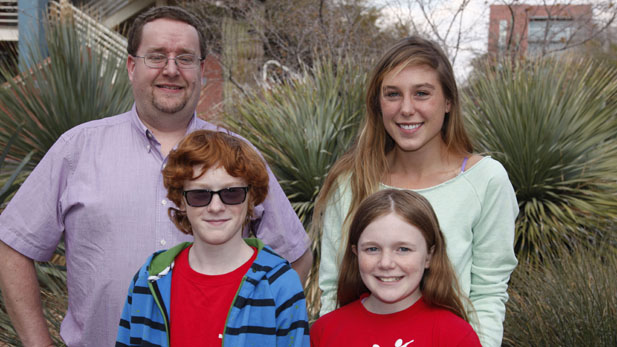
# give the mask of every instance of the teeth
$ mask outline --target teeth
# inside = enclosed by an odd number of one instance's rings
[[[179,90],[180,88],[181,87],[171,86],[161,86],[161,88],[176,90]]]
[[[393,282],[397,281],[401,279],[401,277],[378,277],[378,279],[384,282]]]
[[[403,129],[406,130],[410,130],[418,128],[421,124],[402,124],[398,125]]]

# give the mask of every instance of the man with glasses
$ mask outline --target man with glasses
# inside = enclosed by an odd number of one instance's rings
[[[160,172],[165,166],[168,153],[186,134],[199,129],[226,131],[195,117],[205,65],[206,47],[199,21],[190,13],[175,7],[158,7],[140,15],[129,32],[127,70],[133,89],[135,104],[130,112],[79,125],[62,135],[27,179],[0,217],[0,283],[9,314],[22,342],[28,346],[49,346],[51,341],[42,312],[38,284],[32,260],[48,260],[63,237],[65,242],[67,263],[68,310],[62,324],[61,335],[68,346],[108,346],[114,343],[116,328],[129,281],[145,258],[155,250],[167,248],[191,238],[178,232],[167,216],[167,209],[173,204],[167,199]],[[291,262],[302,278],[306,275],[313,259],[308,249],[308,237],[272,173],[268,169],[270,186],[266,200],[254,209],[256,217],[250,224],[251,230],[278,253]]]

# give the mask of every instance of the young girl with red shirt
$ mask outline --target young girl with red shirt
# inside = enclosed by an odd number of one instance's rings
[[[433,209],[427,200],[417,193],[407,190],[385,189],[374,194],[361,203],[351,223],[348,242],[345,248],[339,275],[337,294],[337,304],[340,308],[323,316],[315,322],[311,330],[311,346],[361,346],[384,347],[455,346],[481,346],[477,335],[471,326],[463,303],[455,273],[446,254],[446,245]]]

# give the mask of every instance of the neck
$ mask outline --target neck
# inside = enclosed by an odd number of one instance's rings
[[[402,311],[410,307],[418,301],[422,296],[421,292],[418,290],[406,298],[400,300],[392,303],[389,303],[382,301],[374,295],[372,294],[363,302],[363,306],[370,312],[377,314],[390,314]]]
[[[161,144],[161,152],[165,158],[169,152],[185,135],[193,114],[183,115],[185,116],[175,115],[170,115],[166,117],[153,117],[146,115],[142,115],[138,113],[139,118]]]
[[[189,264],[194,271],[208,275],[218,275],[228,273],[238,268],[248,261],[252,257],[254,250],[240,238],[239,240],[233,240],[221,245],[211,245],[201,242],[196,239],[192,247],[189,251]]]
[[[460,160],[459,156],[448,152],[443,141],[440,145],[432,148],[426,148],[416,151],[403,151],[396,147],[387,155],[389,170],[384,178],[384,182],[388,185],[401,188],[418,189],[430,187],[436,185],[456,176],[460,169]]]

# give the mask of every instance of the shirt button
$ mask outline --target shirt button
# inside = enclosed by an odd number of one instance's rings
[[[152,138],[152,134],[148,131],[147,132],[147,136],[148,138]]]
[[[164,246],[165,244],[166,246],[166,242],[167,243],[165,239],[162,239],[160,242],[160,244]]]
[[[146,146],[146,147],[149,152],[151,150],[151,146],[149,145]]]
[[[166,200],[162,200],[161,203],[162,205],[166,205],[167,203],[167,201]]]

